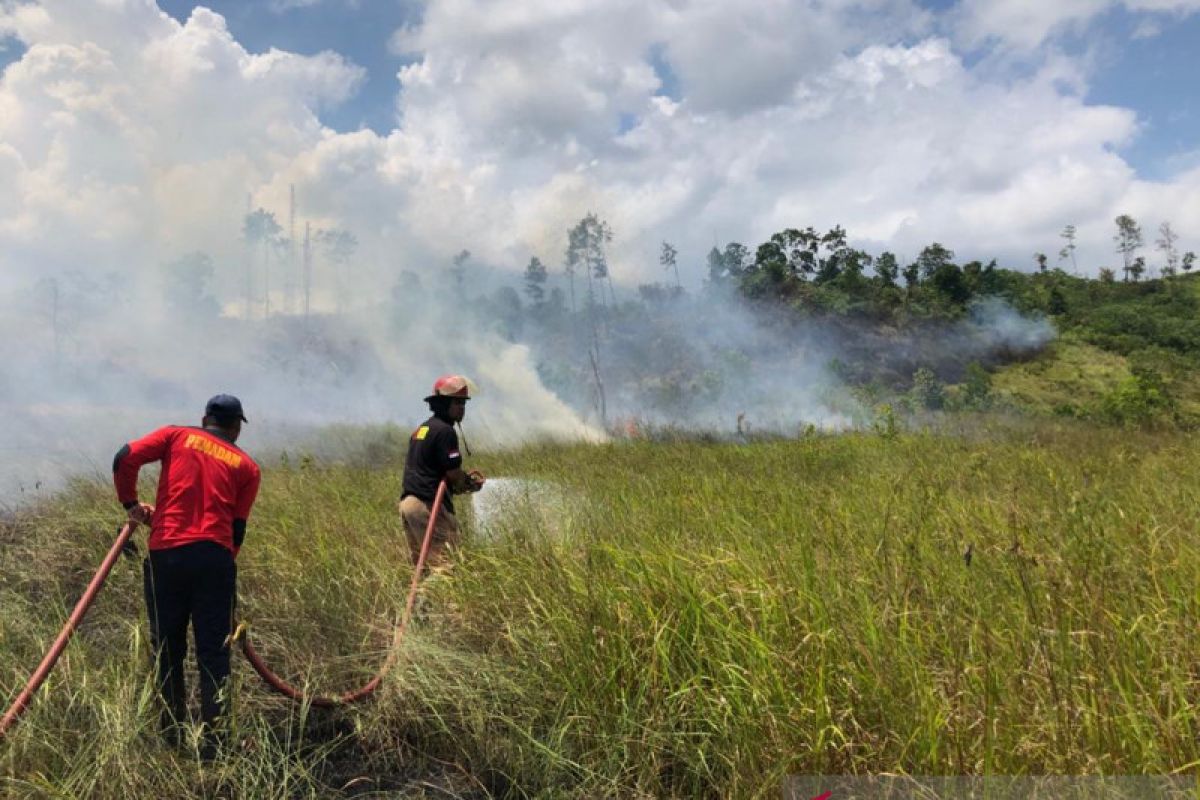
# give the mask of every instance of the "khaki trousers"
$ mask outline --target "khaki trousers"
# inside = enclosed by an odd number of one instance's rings
[[[447,566],[449,559],[449,549],[458,546],[461,542],[461,533],[456,517],[443,506],[435,523],[428,552],[426,558],[426,567],[432,569]],[[421,548],[430,518],[431,504],[410,495],[400,502],[399,507],[412,562],[415,566],[418,561]]]

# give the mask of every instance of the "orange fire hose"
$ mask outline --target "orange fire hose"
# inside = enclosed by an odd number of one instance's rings
[[[329,708],[361,701],[375,692],[396,660],[400,643],[411,617],[424,566],[436,521],[444,499],[446,484],[442,481],[437,491],[414,572],[404,612],[399,623],[394,629],[393,640],[384,664],[372,679],[357,690],[349,691],[336,696],[306,696],[303,691],[289,684],[269,667],[253,647],[242,623],[232,636],[241,641],[242,651],[253,668],[268,685],[278,692],[296,701],[306,701],[314,707]]]
[[[94,600],[136,526],[134,522],[127,522],[122,528],[98,570],[75,606],[67,622],[21,692],[0,721],[0,740],[4,737],[30,705],[32,698],[49,674]]]

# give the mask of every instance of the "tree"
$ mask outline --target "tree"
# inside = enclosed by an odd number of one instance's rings
[[[1124,263],[1125,280],[1129,282],[1136,251],[1142,246],[1143,242],[1141,228],[1131,215],[1123,214],[1114,219],[1119,232],[1113,238],[1117,246],[1116,251],[1122,255]]]
[[[1156,248],[1163,253],[1165,264],[1163,273],[1168,276],[1176,274],[1179,261],[1179,255],[1176,247],[1176,243],[1179,237],[1174,231],[1169,221],[1163,221],[1159,228],[1159,237],[1156,241]]]
[[[1189,251],[1183,255],[1181,266],[1185,273],[1190,271],[1193,268],[1196,257],[1196,253]]]
[[[917,259],[918,264],[922,278],[928,278],[944,265],[952,263],[954,257],[954,253],[939,243],[935,242],[922,250]]]
[[[727,280],[729,273],[726,268],[724,258],[720,250],[715,245],[709,252],[706,258],[706,262],[708,278],[709,283],[715,285],[723,284]]]
[[[920,278],[920,264],[915,261],[904,268],[902,274],[905,280],[906,288],[911,290],[917,286]]]
[[[588,350],[588,356],[595,384],[597,403],[602,425],[606,425],[607,404],[605,388],[601,368],[600,334],[595,315],[595,294],[592,282],[600,280],[600,296],[603,303],[603,281],[607,277],[614,306],[615,299],[605,253],[605,246],[612,238],[611,228],[594,213],[590,212],[568,232],[567,271],[571,282],[572,308],[574,312],[574,274],[577,269],[585,269],[587,276],[587,304],[586,308],[591,338]]]
[[[970,299],[971,291],[966,283],[962,270],[956,265],[952,263],[943,263],[929,277],[928,283],[941,295],[955,305],[962,306]]]
[[[612,240],[612,229],[594,213],[590,212],[568,233],[569,242],[566,257],[566,268],[571,292],[572,310],[575,310],[574,291],[574,275],[580,269],[584,270],[588,280],[587,287],[589,307],[595,303],[594,281],[600,281],[600,301],[604,303],[603,286],[607,278],[614,305],[615,298],[605,252],[605,245]]]
[[[841,266],[840,276],[837,280],[837,285],[842,288],[856,293],[861,291],[862,277],[864,270],[873,263],[873,259],[868,252],[852,248],[847,248],[835,256]]]
[[[753,263],[743,274],[741,285],[743,293],[751,297],[766,297],[779,296],[784,293],[784,285],[795,275],[789,267],[789,261],[786,250],[779,240],[780,234],[775,234],[772,239],[759,245],[755,253]]]
[[[124,280],[113,273],[98,274],[80,269],[71,269],[63,273],[39,279],[32,288],[29,309],[48,322],[53,338],[54,357],[56,364],[68,342],[79,343],[89,331],[93,332],[107,320],[112,311],[128,300],[128,289]]]
[[[977,276],[971,284],[972,290],[982,294],[995,294],[1002,291],[1003,281],[997,266],[996,259],[991,259],[987,264],[982,266]]]
[[[992,377],[978,361],[972,361],[967,365],[963,393],[964,402],[968,407],[981,408],[985,407],[990,403],[992,386]]]
[[[1076,227],[1069,223],[1060,234],[1060,237],[1064,239],[1066,243],[1059,253],[1060,260],[1070,257],[1073,273],[1078,269],[1075,255],[1076,247]]]
[[[270,252],[277,247],[283,230],[276,220],[274,215],[261,207],[243,217],[243,239],[247,243],[249,254],[247,261],[244,291],[245,303],[245,317],[250,318],[253,287],[253,279],[252,274],[255,249],[261,252],[263,278],[264,316],[270,316]]]
[[[643,302],[652,307],[660,307],[671,301],[677,300],[682,294],[682,287],[659,283],[642,284],[637,287],[637,291]]]
[[[1047,308],[1048,312],[1052,315],[1060,315],[1065,313],[1068,309],[1066,298],[1058,286],[1052,286],[1049,293]]]
[[[1043,253],[1039,252],[1034,254],[1034,259],[1038,265],[1039,271],[1043,273],[1047,271],[1047,256]]]
[[[1108,267],[1100,267],[1098,278],[1100,283],[1105,284],[1110,284],[1115,283],[1115,269]]]
[[[358,241],[354,234],[344,229],[328,229],[319,231],[316,238],[323,251],[326,261],[334,266],[335,304],[337,313],[342,313],[345,305],[346,272],[357,248]]]
[[[312,283],[312,270],[313,256],[311,229],[311,224],[306,221],[302,252],[303,298],[303,306],[304,320],[308,320],[310,312]]]
[[[582,222],[568,232],[568,245],[565,258],[564,271],[568,279],[570,306],[573,315],[576,311],[575,280],[576,274],[580,269],[587,270],[585,257],[586,245],[582,239]]]
[[[676,287],[681,288],[681,284],[677,264],[677,250],[667,242],[663,241],[659,261],[666,271],[673,270],[676,282]]]
[[[965,284],[972,293],[979,293],[983,288],[984,265],[979,260],[973,260],[963,265],[962,269]]]
[[[593,238],[593,251],[591,255],[594,274],[597,280],[601,281],[601,294],[603,298],[603,283],[607,282],[612,306],[616,305],[615,291],[607,258],[605,246],[612,240],[612,230],[606,223],[600,220],[597,233]]]
[[[512,286],[501,286],[494,293],[488,304],[492,310],[491,319],[491,324],[501,336],[510,341],[517,341],[521,334],[524,322],[521,299],[517,291]]]
[[[810,227],[803,230],[789,228],[774,234],[756,249],[752,263],[743,270],[740,279],[740,289],[746,296],[785,299],[795,293],[799,284],[819,268],[818,256],[822,238]]]
[[[749,248],[737,242],[732,242],[727,244],[722,255],[725,270],[730,277],[737,279],[743,274],[750,259],[750,253]]]
[[[211,285],[215,272],[211,257],[205,252],[194,252],[167,264],[164,268],[164,298],[167,308],[181,317],[195,319],[215,319],[220,313],[220,305],[211,292]]]
[[[469,250],[463,249],[456,255],[452,259],[451,273],[454,279],[459,296],[462,297],[465,289],[466,265],[472,255]]]
[[[944,387],[933,372],[927,368],[921,367],[913,373],[913,383],[910,396],[914,405],[918,408],[934,410],[942,408],[944,404]]]
[[[893,253],[884,251],[876,260],[874,266],[875,272],[883,286],[895,286],[899,272],[899,268],[896,257]]]
[[[545,296],[544,286],[548,277],[548,270],[537,257],[532,257],[524,273],[525,293],[534,307],[539,307],[543,304]]]
[[[411,310],[423,308],[428,304],[424,283],[418,274],[409,270],[400,270],[390,291],[391,306],[390,315],[393,333],[403,337],[411,328],[415,320]]]
[[[749,249],[740,243],[732,242],[726,245],[724,251],[719,250],[715,247],[709,252],[708,259],[709,283],[713,285],[725,285],[732,282],[736,283],[741,281],[747,269],[747,263],[751,261]]]
[[[1141,256],[1137,256],[1134,260],[1128,271],[1133,281],[1137,282],[1146,270],[1145,259]]]
[[[846,230],[839,225],[835,227],[822,236],[819,241],[821,246],[825,248],[825,258],[817,258],[817,271],[816,282],[825,283],[836,280],[842,272],[854,258],[853,251],[848,247]]]
[[[35,304],[44,307],[44,313],[50,324],[53,338],[53,355],[55,368],[59,364],[61,349],[61,340],[60,317],[61,299],[58,279],[54,276],[40,279],[34,287]]]
[[[785,255],[788,269],[792,276],[803,280],[817,271],[820,265],[818,256],[822,239],[811,226],[803,230],[787,229],[772,236],[772,240],[780,245]]]

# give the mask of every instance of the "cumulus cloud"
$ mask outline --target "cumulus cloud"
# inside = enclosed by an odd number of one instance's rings
[[[722,110],[733,113],[787,103],[800,81],[831,68],[842,54],[876,42],[890,43],[908,35],[924,34],[930,28],[931,16],[913,3],[879,0],[863,3],[837,2],[825,4],[780,0],[743,4],[706,0],[681,6],[665,17],[662,29],[667,56],[680,78],[690,105],[698,111]]]
[[[217,14],[201,8],[180,25],[147,0],[82,6],[51,0],[5,5],[0,29],[14,31],[30,48],[0,83],[0,182],[10,190],[2,229],[11,251],[62,264],[83,256],[108,265],[127,261],[132,252],[151,260],[236,239],[246,196],[281,213],[293,183],[314,223],[354,226],[365,257],[421,264],[464,248],[497,265],[520,266],[534,253],[553,264],[563,250],[565,228],[592,209],[617,230],[613,258],[617,278],[633,282],[651,275],[658,241],[675,240],[686,263],[698,264],[715,237],[755,242],[782,226],[843,224],[863,243],[910,252],[934,238],[973,256],[1024,259],[1069,222],[1096,238],[1095,259],[1108,249],[1106,227],[1140,184],[1116,151],[1138,135],[1134,112],[1085,102],[1086,72],[1077,62],[1051,54],[1024,77],[998,79],[967,67],[951,41],[930,35],[936,20],[907,0],[733,4],[575,0],[485,6],[478,0],[443,0],[428,4],[421,20],[393,36],[392,47],[414,57],[398,74],[398,126],[389,134],[338,133],[321,125],[319,111],[353,96],[364,72],[338,54],[247,53]],[[1047,4],[973,1],[955,11],[990,31],[1046,31],[1097,12],[1095,2]],[[1129,2],[1138,9],[1186,11],[1189,2]],[[1181,229],[1197,210],[1166,206]],[[678,97],[663,96],[664,68],[678,85]]]
[[[1200,10],[1199,0],[1056,0],[1050,3],[1039,0],[962,0],[952,14],[957,32],[967,45],[978,46],[989,41],[996,41],[1008,46],[1029,50],[1037,47],[1053,35],[1067,31],[1081,32],[1095,19],[1117,8],[1136,13],[1143,12],[1180,15]],[[1135,30],[1135,36],[1155,22],[1143,20]]]
[[[390,49],[407,57],[397,74],[396,127],[389,132],[338,132],[321,123],[321,111],[352,98],[366,76],[345,54],[248,53],[218,14],[199,8],[181,24],[146,0],[94,3],[0,0],[0,36],[15,35],[27,49],[0,76],[0,293],[18,305],[40,277],[84,273],[102,285],[113,275],[124,302],[160,303],[162,265],[198,249],[212,255],[217,298],[229,318],[240,315],[247,251],[240,232],[247,206],[271,208],[285,227],[291,187],[300,199],[299,227],[351,229],[360,242],[352,274],[332,281],[323,263],[312,298],[315,309],[332,309],[339,286],[363,286],[351,308],[378,303],[404,270],[437,284],[451,255],[468,248],[476,261],[515,271],[536,254],[558,271],[568,227],[593,210],[614,227],[611,260],[616,280],[629,284],[662,279],[657,250],[664,238],[677,245],[685,281],[696,283],[708,248],[735,239],[752,246],[782,227],[844,225],[857,244],[909,257],[935,239],[967,257],[1030,265],[1034,250],[1055,253],[1063,225],[1077,225],[1081,269],[1111,264],[1112,218],[1127,211],[1150,227],[1170,218],[1191,250],[1200,221],[1197,175],[1190,160],[1169,181],[1143,181],[1118,153],[1138,136],[1141,122],[1132,110],[1087,102],[1087,66],[1043,44],[1059,32],[1088,24],[1117,0],[1064,0],[1058,3],[968,0],[940,17],[907,0],[769,0],[741,4],[710,0],[550,0],[497,4],[474,0],[432,0],[418,21],[390,35]],[[996,40],[1034,50],[1018,72],[978,67],[962,50]],[[1200,0],[1122,0],[1137,14],[1182,14],[1197,10]],[[504,351],[495,358],[521,362],[521,351]]]
[[[108,268],[139,258],[155,258],[236,232],[237,211],[248,191],[267,181],[297,153],[309,149],[326,135],[315,113],[325,104],[343,101],[363,78],[363,71],[332,52],[305,57],[274,50],[252,56],[233,40],[221,17],[200,7],[183,26],[159,11],[152,1],[120,4],[47,3],[10,8],[8,20],[29,50],[5,71],[0,93],[0,142],[15,151],[21,167],[11,179],[20,213],[6,221],[7,244],[51,264],[84,260]]]
[[[535,123],[519,102],[484,103],[485,126],[462,117],[481,111],[469,98],[492,93],[493,76],[462,65],[441,72],[435,62],[458,51],[440,49],[404,72],[404,139],[454,145],[455,185],[471,189],[463,199],[476,226],[496,225],[493,235],[480,237],[493,258],[514,260],[523,249],[543,253],[555,234],[590,207],[601,210],[623,237],[616,247],[616,274],[632,281],[647,275],[658,239],[680,240],[685,257],[698,264],[714,233],[755,243],[785,225],[843,226],[877,247],[898,247],[912,255],[932,239],[953,243],[981,256],[1028,255],[1013,242],[1052,238],[1065,222],[1108,218],[1135,176],[1113,150],[1137,134],[1136,116],[1128,110],[1086,104],[1077,93],[1062,90],[1078,78],[1060,62],[1051,61],[1026,80],[991,84],[970,73],[946,40],[931,38],[912,44],[877,45],[835,58],[827,67],[807,72],[789,88],[786,100],[755,108],[698,109],[686,93],[679,103],[644,92],[641,104],[624,106],[639,119],[629,131],[615,132],[616,108],[585,105],[588,80],[582,71],[569,84],[579,95],[569,125]],[[530,67],[511,84],[536,88],[563,79]],[[519,134],[502,135],[511,123]],[[602,94],[613,103],[619,92]]]

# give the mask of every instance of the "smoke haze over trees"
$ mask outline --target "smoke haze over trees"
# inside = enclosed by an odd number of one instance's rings
[[[51,428],[66,447],[99,458],[86,433],[101,415],[129,429],[173,421],[213,391],[238,391],[257,412],[262,441],[286,442],[285,428],[341,421],[410,423],[424,412],[418,401],[432,376],[454,369],[472,374],[487,390],[471,412],[483,440],[504,442],[548,435],[597,437],[615,424],[651,424],[727,433],[751,423],[760,431],[864,424],[878,401],[912,395],[920,408],[941,408],[934,383],[980,382],[980,370],[1035,353],[1055,335],[1049,320],[1086,330],[1091,341],[1125,353],[1144,346],[1173,348],[1189,359],[1199,348],[1190,320],[1161,331],[1147,328],[1160,314],[1142,315],[1136,327],[1124,314],[1133,300],[1122,287],[1139,282],[1137,222],[1125,214],[1116,220],[1115,250],[1131,264],[1121,283],[1075,277],[1058,268],[1031,275],[976,261],[958,265],[954,251],[939,243],[928,244],[906,265],[889,251],[875,255],[853,246],[846,229],[786,228],[753,247],[734,241],[710,250],[703,265],[680,265],[673,245],[663,242],[656,259],[667,281],[618,288],[608,269],[607,251],[620,236],[600,215],[590,211],[564,232],[567,245],[558,265],[531,255],[525,267],[476,264],[465,247],[426,277],[401,269],[379,286],[380,265],[365,263],[355,234],[346,228],[320,228],[312,255],[287,246],[273,212],[260,208],[246,214],[238,236],[245,244],[243,260],[225,268],[204,250],[183,254],[163,264],[153,286],[136,286],[130,306],[119,272],[97,281],[85,273],[67,272],[29,282],[7,295],[9,331],[8,379],[0,394],[11,416],[28,422],[15,447],[33,451]],[[307,311],[282,287],[302,285],[323,300]],[[1196,304],[1191,294],[1167,291],[1183,316]],[[1173,248],[1159,247],[1166,259],[1156,272],[1170,278]],[[700,288],[685,289],[681,274],[701,279]]]
[[[356,95],[365,70],[339,53],[252,52],[210,9],[198,8],[179,21],[149,1],[91,4],[23,1],[0,4],[0,41],[19,43],[0,78],[0,231],[0,403],[12,422],[2,446],[20,458],[83,459],[100,470],[114,443],[153,424],[183,421],[215,390],[240,393],[253,413],[247,446],[265,444],[272,426],[415,419],[434,375],[464,371],[488,388],[469,421],[494,441],[541,435],[598,435],[603,423],[634,414],[674,424],[731,428],[740,412],[761,425],[846,424],[860,406],[842,387],[909,391],[917,368],[954,381],[974,362],[1006,357],[1007,343],[988,340],[993,295],[1006,298],[1042,341],[1050,334],[1039,314],[1088,325],[1123,343],[1098,311],[1100,283],[1053,270],[1031,280],[990,262],[1028,265],[1030,252],[1066,253],[1057,266],[1147,284],[1163,271],[1191,271],[1200,216],[1188,173],[1155,184],[1128,174],[1111,144],[1132,137],[1136,120],[1123,109],[1085,104],[1050,68],[1007,82],[974,74],[962,42],[937,36],[906,2],[886,2],[867,17],[850,7],[800,2],[776,20],[753,4],[694,11],[659,2],[621,7],[627,23],[612,31],[610,5],[587,2],[560,23],[589,45],[570,59],[542,44],[539,14],[499,17],[434,5],[391,43],[413,57],[398,75],[395,128],[336,131],[321,116]],[[712,71],[702,32],[722,32],[736,48],[744,31],[787,45],[748,72]],[[1118,214],[1158,232],[1153,249],[1111,236]],[[1144,334],[1156,342],[1191,341],[1185,335]],[[1102,289],[1124,296],[1130,285],[1114,280]]]

